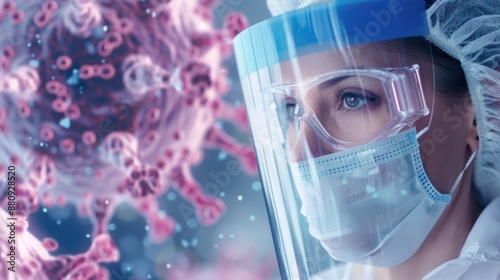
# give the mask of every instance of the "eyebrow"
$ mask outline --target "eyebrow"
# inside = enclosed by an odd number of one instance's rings
[[[340,77],[329,79],[319,84],[317,88],[318,88],[319,91],[322,91],[327,89],[342,81],[343,80],[350,78],[350,76],[343,76],[341,77]]]

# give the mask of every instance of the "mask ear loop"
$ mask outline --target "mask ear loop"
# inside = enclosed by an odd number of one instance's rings
[[[449,193],[449,195],[452,195],[454,191],[455,191],[459,184],[466,170],[472,162],[473,161],[475,157],[477,152],[473,152],[466,164],[464,168],[459,175],[455,181]]]
[[[421,137],[422,135],[428,131],[430,126],[432,122],[434,112],[435,100],[436,93],[435,90],[436,86],[435,71],[435,66],[433,56],[432,48],[429,44],[430,50],[431,59],[432,69],[432,86],[433,84],[432,91],[432,104],[431,109],[430,118],[429,122],[427,126],[417,133],[417,139]]]

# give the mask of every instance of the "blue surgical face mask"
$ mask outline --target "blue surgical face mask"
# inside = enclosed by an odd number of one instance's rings
[[[344,151],[296,163],[290,163],[293,176],[302,204],[301,212],[307,219],[310,234],[321,242],[324,249],[335,259],[341,261],[387,267],[395,266],[407,260],[417,251],[451,200],[452,195],[458,185],[465,170],[473,160],[475,152],[471,157],[455,181],[448,194],[441,194],[433,185],[426,174],[422,164],[416,130],[412,128],[389,138]]]

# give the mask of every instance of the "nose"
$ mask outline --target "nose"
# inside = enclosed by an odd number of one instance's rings
[[[298,162],[318,157],[336,152],[326,145],[322,139],[318,137],[314,130],[307,122],[302,120],[302,122],[299,130],[292,133],[288,133],[287,137],[289,141],[290,145],[288,148],[290,155],[290,162]]]

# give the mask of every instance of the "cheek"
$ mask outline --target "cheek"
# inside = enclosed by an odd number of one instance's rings
[[[441,193],[448,193],[461,170],[465,166],[466,138],[466,120],[461,116],[454,113],[448,105],[444,104],[436,97],[436,104],[434,108],[434,113],[428,131],[419,138],[421,156],[426,173],[433,184]],[[429,124],[430,117],[429,116],[424,119],[419,120],[416,125],[419,132]]]

